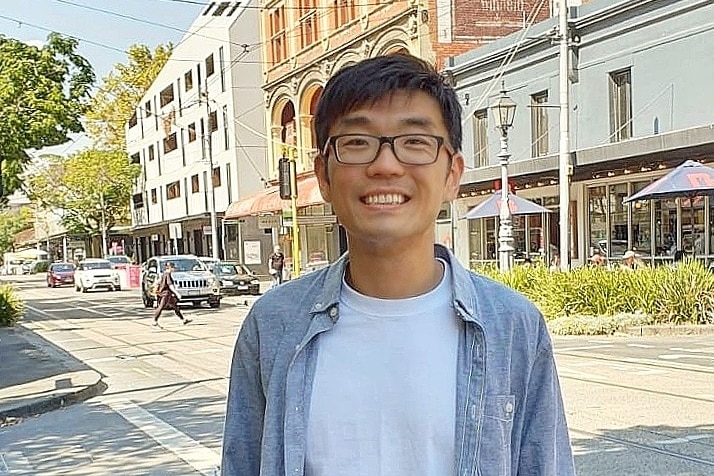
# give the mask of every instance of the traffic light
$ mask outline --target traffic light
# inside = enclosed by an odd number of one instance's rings
[[[286,157],[281,157],[279,160],[279,190],[280,198],[284,200],[291,199],[292,195],[291,178],[291,168],[290,159]]]

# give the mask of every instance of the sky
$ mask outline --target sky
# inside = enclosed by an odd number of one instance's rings
[[[75,37],[79,40],[78,53],[85,57],[93,66],[98,82],[111,71],[115,64],[126,62],[126,51],[132,44],[145,44],[152,48],[161,43],[178,43],[195,18],[199,16],[205,6],[211,0],[0,0],[0,35],[21,40],[39,47],[52,31]],[[57,153],[63,155],[88,146],[90,141],[82,137],[75,137],[74,142],[41,151],[44,153]]]

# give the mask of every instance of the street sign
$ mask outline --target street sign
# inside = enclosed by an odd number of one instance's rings
[[[172,239],[180,239],[182,236],[182,227],[181,223],[169,223],[169,238]]]
[[[277,214],[271,215],[258,216],[258,228],[264,228],[262,229],[273,228],[279,228],[282,224],[281,216]]]
[[[203,234],[206,235],[212,235],[212,227],[209,225],[204,225],[203,228]]]

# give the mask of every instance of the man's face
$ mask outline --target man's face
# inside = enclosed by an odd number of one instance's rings
[[[351,247],[359,242],[375,246],[399,243],[408,246],[424,239],[433,244],[435,219],[443,202],[453,200],[456,196],[463,171],[463,157],[457,152],[450,161],[447,149],[452,150],[439,105],[432,97],[423,92],[403,91],[351,111],[337,121],[330,129],[330,136],[342,134],[368,134],[376,136],[393,136],[403,134],[433,134],[444,138],[444,145],[439,150],[437,161],[428,165],[407,165],[398,161],[389,145],[383,144],[376,159],[372,163],[361,165],[347,165],[336,162],[334,149],[330,147],[325,156],[318,156],[315,162],[315,170],[323,198],[332,205],[336,215],[347,231]]]

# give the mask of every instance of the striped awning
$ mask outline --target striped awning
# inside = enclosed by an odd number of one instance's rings
[[[281,211],[290,207],[290,200],[281,200],[278,186],[272,186],[249,196],[243,198],[230,204],[225,213],[224,220],[230,220],[253,215],[257,215]],[[297,205],[298,208],[325,203],[320,193],[317,178],[313,175],[309,176],[299,177],[297,181],[298,190]]]

